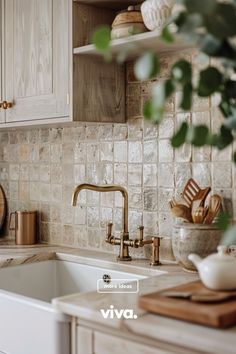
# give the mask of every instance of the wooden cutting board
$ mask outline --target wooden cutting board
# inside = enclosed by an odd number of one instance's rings
[[[193,282],[150,294],[139,297],[139,306],[146,311],[162,315],[203,325],[219,328],[225,328],[236,324],[236,299],[229,299],[223,302],[217,303],[206,303],[194,302],[188,299],[169,298],[162,295],[161,294],[168,291],[200,293],[203,292],[205,293],[209,290],[199,281]]]
[[[2,227],[5,219],[6,213],[6,200],[5,196],[4,191],[1,185],[0,186],[0,230]]]

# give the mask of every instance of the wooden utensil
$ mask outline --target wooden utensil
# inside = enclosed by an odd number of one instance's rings
[[[211,224],[217,215],[219,211],[221,206],[222,200],[221,196],[220,196],[216,194],[214,195],[212,195],[209,202],[209,209],[206,216],[204,220],[204,224]]]
[[[203,223],[206,216],[208,212],[209,208],[208,206],[203,207],[201,206],[199,207],[193,212],[192,211],[192,216],[193,222],[197,224],[201,224]]]
[[[4,191],[1,185],[0,186],[0,229],[1,229],[5,220],[6,214],[6,200],[5,196]]]
[[[162,291],[160,292],[144,295],[139,298],[139,306],[143,309],[158,314],[195,323],[218,328],[225,328],[236,324],[236,300],[232,299],[228,299],[224,302],[208,303],[193,302],[188,299],[179,299],[162,296]],[[201,281],[196,281],[190,283],[178,286],[164,291],[164,292],[168,291],[169,292],[173,291],[178,292],[202,293],[216,294],[214,292],[205,288]],[[216,292],[219,294],[231,295],[231,292]]]
[[[188,222],[192,222],[192,220],[191,209],[185,205],[183,204],[179,204],[174,200],[176,199],[172,199],[169,203],[171,210],[171,211],[175,217],[179,217],[184,219],[188,221]]]
[[[204,206],[205,201],[207,196],[211,190],[211,188],[210,187],[203,189],[200,188],[195,180],[191,178],[192,179],[189,179],[185,187],[182,195],[188,206],[191,208],[194,200],[199,200],[199,205],[197,206]]]

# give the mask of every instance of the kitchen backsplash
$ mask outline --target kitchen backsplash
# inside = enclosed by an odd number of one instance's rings
[[[225,196],[225,207],[232,212],[232,203],[235,192],[235,169],[231,162],[232,148],[219,152],[208,147],[197,149],[186,146],[174,151],[168,140],[181,121],[186,120],[196,123],[206,123],[215,131],[223,120],[216,106],[216,99],[211,100],[195,98],[192,113],[185,113],[177,110],[177,105],[182,93],[178,93],[168,102],[166,116],[160,126],[153,125],[142,119],[142,110],[143,104],[150,94],[154,81],[139,83],[135,81],[131,62],[127,67],[127,107],[128,119],[127,124],[95,124],[75,123],[71,126],[59,128],[30,128],[26,130],[12,130],[0,132],[0,180],[5,190],[9,204],[9,211],[21,209],[37,209],[41,212],[40,233],[42,241],[55,244],[106,250],[116,253],[118,248],[105,244],[105,229],[107,221],[113,220],[115,233],[121,229],[122,207],[122,199],[119,193],[100,193],[85,191],[81,193],[78,206],[74,208],[70,205],[72,193],[76,185],[85,182],[99,184],[119,183],[129,189],[129,222],[131,235],[135,237],[138,224],[143,224],[147,235],[170,236],[173,222],[168,206],[169,199],[181,191],[189,177],[193,176],[201,186],[211,185],[214,191]],[[168,76],[170,65],[174,57],[162,57],[162,72],[159,79],[163,80]],[[185,56],[196,61],[196,54],[187,52]],[[163,253],[170,250],[170,243],[166,240]],[[142,255],[143,250],[134,250],[138,256]]]

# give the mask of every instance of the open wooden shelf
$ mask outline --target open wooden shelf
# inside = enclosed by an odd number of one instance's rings
[[[126,8],[131,5],[136,5],[140,4],[145,0],[118,0],[120,1],[114,0],[72,0],[75,2],[83,4],[90,5],[97,7],[108,8],[116,10],[122,10]]]
[[[174,43],[169,44],[160,39],[160,31],[150,31],[152,32],[147,32],[120,39],[113,40],[111,46],[111,52],[114,56],[124,50],[129,50],[128,59],[133,59],[143,53],[143,51],[152,51],[158,54],[170,53],[184,50],[188,49],[192,47],[181,39],[177,37]],[[96,49],[94,45],[90,44],[85,46],[74,48],[74,54],[79,55],[88,55],[92,56],[101,55]]]

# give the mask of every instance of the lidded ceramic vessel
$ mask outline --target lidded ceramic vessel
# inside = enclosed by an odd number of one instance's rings
[[[154,30],[161,29],[164,25],[167,19],[171,14],[171,13],[176,1],[174,0],[145,0],[141,6],[141,11],[144,23],[146,27],[150,30]]]
[[[193,262],[197,269],[199,273],[201,280],[205,286],[213,290],[231,290],[236,289],[236,258],[231,255],[227,255],[227,247],[223,246],[217,246],[218,253],[213,254],[203,259],[199,255],[193,254],[189,254],[189,260]]]

